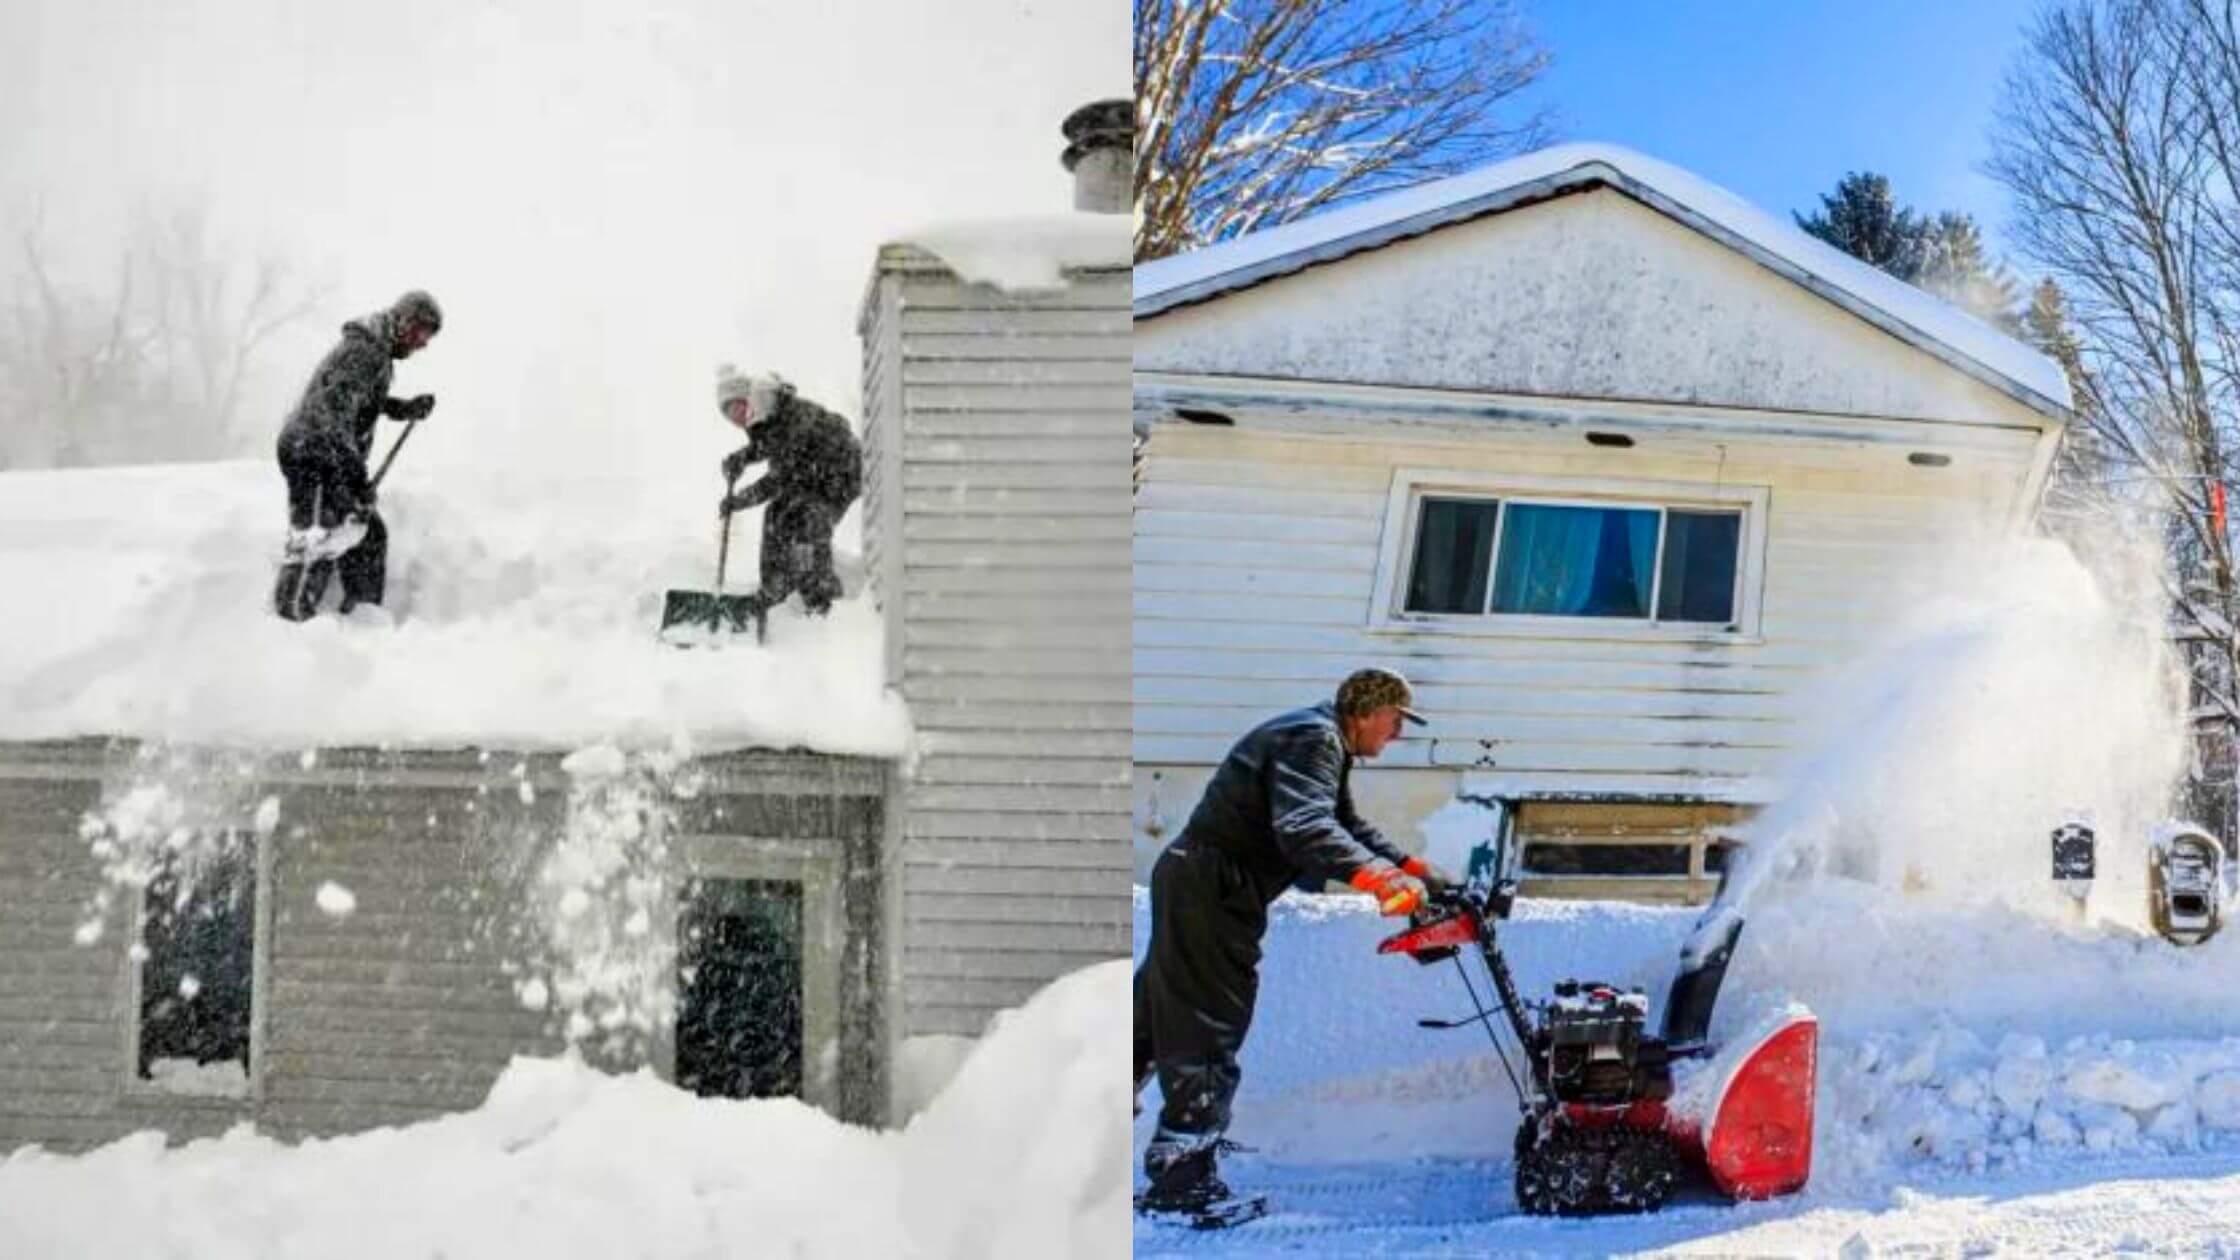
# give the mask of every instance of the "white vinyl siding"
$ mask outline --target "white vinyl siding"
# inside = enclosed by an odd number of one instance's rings
[[[1769,772],[1794,741],[1810,681],[1873,641],[1902,606],[1911,582],[1950,563],[1970,535],[2003,527],[2034,452],[2035,434],[1987,429],[1920,432],[1916,443],[1753,441],[1743,428],[1709,457],[1643,448],[1613,453],[1543,438],[1489,433],[1464,441],[1373,431],[1349,440],[1171,423],[1157,427],[1149,445],[1135,523],[1134,757],[1139,768],[1208,765],[1266,714],[1319,699],[1353,667],[1384,662],[1408,673],[1434,726],[1387,751],[1378,766],[1465,768],[1490,764],[1514,790],[1728,793]],[[1406,514],[1393,506],[1412,470],[1438,469],[1437,478],[1514,485],[1609,478],[1616,462],[1636,481],[1686,487],[1696,499],[1746,492],[1762,505],[1762,570],[1756,578],[1756,635],[1577,633],[1577,621],[1552,634],[1466,633],[1392,617]],[[1953,453],[1954,466],[1927,470],[1906,463],[1906,451],[1925,447]]]

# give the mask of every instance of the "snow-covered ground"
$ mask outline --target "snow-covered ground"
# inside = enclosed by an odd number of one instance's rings
[[[1139,1252],[1301,1250],[1328,1254],[1570,1252],[1689,1246],[1761,1254],[1832,1252],[1858,1233],[1877,1247],[1905,1242],[1950,1249],[1988,1241],[2030,1252],[2110,1249],[2135,1234],[2179,1254],[2240,1248],[2240,1048],[2240,1025],[2229,996],[2240,969],[2240,940],[2228,933],[2189,951],[2113,929],[2085,931],[1997,907],[1939,908],[1848,880],[1826,880],[1770,904],[1746,928],[1717,1011],[1716,1034],[1792,999],[1811,1005],[1823,1021],[1813,1183],[1795,1199],[1737,1207],[1700,1192],[1651,1218],[1550,1221],[1517,1216],[1510,1186],[1515,1097],[1480,1032],[1417,1029],[1415,1017],[1468,1014],[1468,999],[1450,964],[1426,968],[1373,950],[1393,927],[1358,896],[1289,897],[1276,908],[1233,1137],[1256,1149],[1226,1162],[1231,1183],[1275,1196],[1277,1215],[1220,1236],[1139,1227]],[[1528,997],[1572,976],[1647,987],[1656,1017],[1694,911],[1615,904],[1524,901],[1505,931],[1507,954]],[[2120,1182],[2169,1181],[2168,1200],[2121,1192]],[[1157,1102],[1154,1087],[1134,1134],[1140,1152]],[[1147,927],[1138,890],[1138,950]]]
[[[381,496],[390,531],[388,607],[290,625],[268,611],[285,519],[284,484],[271,461],[0,475],[0,589],[12,592],[0,668],[0,740],[110,734],[279,747],[367,743],[572,748],[601,741],[713,748],[749,744],[892,756],[908,742],[904,706],[884,689],[879,614],[859,593],[813,624],[793,605],[771,617],[768,644],[699,652],[656,641],[665,590],[714,586],[719,477],[713,465],[686,464],[657,479],[626,463],[613,474],[512,481],[503,471],[448,462],[441,426],[474,421],[438,413],[402,453]],[[737,592],[754,586],[761,515],[736,521],[726,585]],[[402,426],[383,424],[381,452]]]
[[[125,1257],[322,1257],[328,1260],[537,1256],[542,1260],[678,1257],[1112,1257],[1128,1252],[1126,1115],[1118,1048],[1124,1037],[1128,969],[1116,960],[1064,977],[994,1023],[938,1099],[899,1132],[851,1128],[793,1100],[700,1100],[646,1075],[607,1077],[573,1060],[515,1060],[480,1109],[417,1125],[289,1146],[244,1130],[166,1150],[159,1135],[147,1132],[75,1158],[26,1149],[0,1160],[0,1255],[15,1260],[121,1260]]]
[[[1964,577],[1930,574],[1900,624],[1812,695],[1796,757],[1781,770],[1780,800],[1754,821],[1731,893],[1747,919],[1711,1028],[1717,1040],[1795,1001],[1821,1021],[1812,1182],[1799,1197],[1737,1207],[1701,1190],[1651,1217],[1561,1222],[1518,1216],[1511,1189],[1515,1094],[1479,1030],[1425,1031],[1414,1020],[1471,1013],[1453,966],[1420,967],[1374,949],[1394,927],[1358,896],[1288,897],[1275,908],[1232,1137],[1258,1150],[1226,1161],[1232,1184],[1273,1195],[1275,1215],[1218,1236],[1139,1228],[1139,1255],[1189,1251],[1415,1254],[1605,1253],[1668,1248],[1734,1254],[2240,1253],[2240,929],[2182,949],[2147,932],[2147,845],[2186,756],[2154,596],[2123,583],[2154,568],[2109,555],[2096,578],[2057,544],[2024,541],[1967,557]],[[1695,909],[1526,900],[1502,931],[1507,953],[1528,999],[1572,977],[1645,988],[1657,1021]],[[2098,878],[2081,904],[2051,881],[2050,829],[2081,814],[2099,826]],[[1430,851],[1456,870],[1487,815],[1460,803],[1425,823]],[[1149,1138],[1155,1088],[1134,1131],[1138,1152]],[[1137,890],[1137,949],[1145,947],[1147,901]]]

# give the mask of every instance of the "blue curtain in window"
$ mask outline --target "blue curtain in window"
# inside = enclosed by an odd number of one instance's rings
[[[1648,618],[1655,569],[1658,514],[1654,510],[1577,507],[1511,503],[1509,507],[1495,573],[1494,612],[1551,615]]]

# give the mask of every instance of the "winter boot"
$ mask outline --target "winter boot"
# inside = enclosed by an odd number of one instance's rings
[[[1151,1184],[1136,1198],[1135,1209],[1144,1215],[1176,1217],[1195,1228],[1223,1228],[1265,1215],[1269,1204],[1264,1196],[1238,1196],[1220,1177],[1216,1169],[1217,1140],[1190,1149],[1169,1139],[1155,1139],[1144,1160]]]

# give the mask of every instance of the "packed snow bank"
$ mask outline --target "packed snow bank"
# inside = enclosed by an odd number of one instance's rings
[[[628,476],[520,484],[479,469],[413,471],[408,449],[381,497],[390,532],[388,609],[289,625],[267,611],[285,520],[283,481],[270,462],[0,474],[0,588],[17,593],[0,636],[0,740],[104,734],[259,745],[366,744],[567,748],[603,740],[666,745],[685,735],[702,750],[755,745],[892,756],[906,747],[903,705],[883,687],[880,616],[861,596],[842,601],[825,621],[807,621],[792,607],[771,617],[768,644],[684,651],[655,640],[665,590],[713,586],[719,483],[712,469],[680,470],[677,482],[651,485]],[[760,517],[737,520],[728,568],[732,590],[753,587]]]
[[[1129,268],[1132,258],[1132,240],[1127,216],[1077,212],[1059,215],[1024,216],[933,224],[900,234],[897,239],[933,253],[964,280],[988,284],[1007,292],[1034,292],[1063,288],[1068,270]]]
[[[2240,940],[2227,935],[2188,950],[2114,928],[2084,932],[2000,907],[1942,908],[1852,880],[1824,879],[1749,921],[1717,1005],[1713,1040],[1735,1039],[1766,1014],[1800,1002],[1821,1018],[1821,1045],[1813,1188],[1831,1192],[1875,1190],[1922,1168],[1956,1172],[2191,1151],[2240,1136],[2240,1032],[2229,1002],[2231,976],[2240,973]],[[1468,1015],[1469,999],[1451,964],[1423,967],[1374,949],[1396,927],[1359,896],[1292,896],[1274,907],[1233,1135],[1276,1164],[1339,1164],[1452,1156],[1506,1164],[1517,1117],[1513,1092],[1481,1032],[1419,1030],[1417,1017]],[[1657,1021],[1694,910],[1525,900],[1502,929],[1505,950],[1525,997],[1543,999],[1556,979],[1588,978],[1647,989]],[[1138,955],[1149,936],[1147,896],[1137,889]],[[1484,1189],[1507,1202],[1507,1178],[1496,1176]],[[1135,1133],[1147,1140],[1153,1103]]]
[[[1131,1215],[1125,1052],[1130,1030],[1130,967],[1118,960],[1084,969],[1049,985],[1019,1009],[998,1014],[948,1087],[905,1131],[901,1177],[903,1217],[919,1255],[1035,1259],[1051,1256],[1090,1257],[1128,1253]]]
[[[149,1132],[74,1158],[27,1149],[0,1161],[0,1255],[98,1257],[158,1255],[367,1258],[534,1255],[552,1260],[704,1256],[963,1257],[1124,1256],[1129,1246],[1123,1088],[1117,1059],[1128,971],[1116,961],[1059,980],[992,1028],[958,1078],[925,1116],[901,1133],[850,1128],[794,1100],[699,1100],[648,1075],[607,1077],[572,1059],[516,1059],[480,1109],[412,1126],[290,1146],[241,1130],[169,1150]]]

